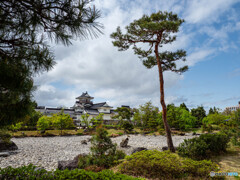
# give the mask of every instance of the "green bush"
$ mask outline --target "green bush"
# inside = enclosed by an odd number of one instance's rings
[[[192,139],[184,140],[184,142],[179,145],[178,150],[179,155],[192,158],[193,159],[203,159],[208,157],[213,154],[216,154],[220,152],[225,152],[227,147],[227,143],[229,142],[229,139],[227,135],[223,134],[203,134],[198,137]]]
[[[7,130],[3,129],[0,129],[0,139],[5,142],[8,143],[10,143],[11,135],[12,134],[9,134]]]
[[[95,179],[102,180],[110,179],[133,180],[137,180],[141,178],[137,178],[125,175],[118,173],[114,173],[113,171],[109,170],[104,170],[100,172],[97,173],[81,169],[69,170],[67,169],[62,171],[57,169],[57,170],[53,172],[49,171],[49,172],[43,169],[39,169],[35,166],[31,165],[27,166],[25,166],[17,168],[8,167],[6,168],[0,169],[0,179],[17,179],[22,180],[22,179],[43,180],[57,180],[61,179],[82,180],[97,180]]]
[[[84,168],[88,166],[95,165],[101,167],[108,168],[112,166],[117,164],[119,159],[123,159],[125,156],[125,154],[121,151],[116,150],[116,146],[118,145],[112,143],[111,139],[106,135],[108,134],[106,130],[101,126],[100,125],[97,129],[96,135],[93,136],[91,140],[91,145],[92,143],[91,150],[91,154],[86,156],[80,156],[78,164],[79,166],[79,168]]]
[[[123,121],[121,125],[121,126],[124,130],[126,132],[131,132],[134,128],[133,124],[128,121]]]
[[[162,177],[163,179],[182,178],[187,176],[198,177],[208,177],[210,172],[218,169],[216,164],[206,160],[202,161],[196,161],[191,159],[179,157],[177,154],[166,151],[162,152],[155,150],[148,150],[146,151],[141,151],[134,154],[126,157],[126,161],[122,163],[119,167],[121,173],[125,173],[130,175],[139,176],[143,176],[149,178],[157,178]]]
[[[51,117],[46,116],[42,116],[41,119],[40,117],[37,123],[37,129],[40,131],[44,131],[50,127],[51,121]]]

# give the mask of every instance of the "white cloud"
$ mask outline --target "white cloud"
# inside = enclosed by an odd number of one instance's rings
[[[191,1],[186,1],[188,2],[186,11],[184,14],[185,18],[187,23],[194,23],[192,24],[201,23],[209,23],[215,21],[217,21],[220,15],[229,9],[234,3],[239,2],[239,0],[219,0],[215,1],[203,0],[193,0]]]
[[[116,47],[111,44],[110,34],[119,26],[123,28],[135,19],[140,18],[144,13],[147,14],[161,10],[170,10],[182,14],[189,23],[201,23],[210,19],[213,21],[222,13],[235,2],[231,0],[208,1],[204,0],[200,1],[181,1],[176,0],[166,1],[156,1],[148,0],[142,1],[112,0],[98,0],[93,3],[102,11],[102,17],[100,20],[105,26],[103,35],[97,39],[80,41],[75,41],[72,46],[68,47],[61,45],[55,45],[53,49],[55,53],[57,64],[51,71],[35,78],[35,84],[40,86],[35,93],[35,98],[40,105],[57,106],[63,105],[68,106],[72,106],[77,96],[86,91],[96,98],[104,99],[114,106],[125,105],[137,106],[151,100],[154,105],[159,105],[159,81],[157,67],[149,70],[144,67],[136,55],[130,50],[123,52],[118,52]],[[184,28],[179,32],[177,41],[170,45],[164,47],[165,50],[187,49],[191,50],[186,63],[190,66],[194,66],[197,62],[203,61],[216,52],[215,48],[203,47],[197,49],[192,47],[192,44],[198,34],[195,32],[191,32],[192,25],[185,23]],[[166,91],[171,88],[176,88],[179,82],[184,79],[184,75],[178,75],[167,71],[164,76]],[[202,31],[212,37],[218,38],[219,36],[224,35],[225,28],[217,34],[215,29],[205,27]],[[167,103],[179,102],[187,99],[184,97],[178,97],[168,94],[166,98]],[[60,85],[55,85],[57,81]]]

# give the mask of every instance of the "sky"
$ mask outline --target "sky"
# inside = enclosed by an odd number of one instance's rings
[[[40,106],[57,107],[61,106],[70,107],[74,105],[76,97],[87,91],[90,95],[94,97],[94,103],[102,102],[106,102],[115,108],[125,104],[131,107],[136,107],[150,101],[161,110],[158,73],[157,66],[151,69],[147,69],[136,55],[134,55],[133,50],[120,51],[112,45],[113,39],[110,38],[110,34],[115,31],[119,25],[122,30],[133,21],[140,18],[145,14],[147,15],[161,11],[171,11],[178,14],[180,18],[185,20],[180,29],[177,35],[177,40],[173,43],[162,48],[170,51],[174,51],[178,49],[182,49],[186,50],[187,54],[185,65],[189,65],[189,70],[181,75],[169,71],[164,72],[165,92],[165,99],[167,104],[173,103],[177,106],[184,102],[189,109],[202,106],[207,110],[211,107],[215,106],[223,110],[228,106],[237,106],[240,98],[240,0],[137,0],[95,0],[94,5],[100,10],[102,15],[99,21],[104,25],[103,34],[96,39],[74,40],[71,46],[66,46],[59,44],[51,45],[54,52],[56,64],[52,70],[41,74],[34,77],[34,83],[37,88],[33,98]]]

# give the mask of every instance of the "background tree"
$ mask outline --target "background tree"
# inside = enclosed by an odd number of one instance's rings
[[[140,105],[139,110],[139,114],[140,112],[139,116],[140,120],[139,120],[141,123],[141,127],[146,130],[147,129],[154,130],[156,129],[158,124],[158,120],[159,116],[158,115],[159,109],[156,107],[152,105],[151,101],[148,102],[147,101],[144,105]]]
[[[167,107],[167,118],[170,125],[170,126],[183,131],[188,130],[188,129],[196,127],[196,117],[192,116],[190,112],[186,110],[187,109],[183,106],[177,107],[173,104],[168,104]]]
[[[92,123],[94,128],[95,128],[103,123],[103,119],[104,113],[101,113],[97,116],[92,118],[90,122]]]
[[[194,109],[195,108],[191,109],[191,114],[195,117],[197,118],[197,123],[196,121],[197,125],[197,126],[201,126],[203,118],[206,117],[206,112],[203,107],[204,106],[198,106],[198,107]]]
[[[89,117],[90,115],[86,113],[86,114],[81,115],[81,122],[83,122],[86,128],[87,126],[87,129],[89,129],[90,123]]]
[[[43,131],[43,132],[50,127],[51,123],[51,117],[46,116],[42,116],[41,119],[40,117],[37,123],[37,128],[39,131]]]
[[[57,129],[61,130],[61,136],[62,134],[62,130],[65,129],[71,128],[74,127],[73,119],[71,118],[69,114],[65,114],[63,108],[60,113],[57,114],[53,114],[52,119],[51,117],[52,125],[52,126],[56,128]]]
[[[114,111],[117,112],[117,116],[116,114],[113,118],[122,119],[122,120],[126,120],[130,121],[131,117],[132,117],[132,113],[130,108],[124,107],[119,107]]]
[[[37,73],[50,70],[54,64],[54,56],[47,43],[49,39],[54,40],[56,43],[61,42],[65,45],[70,45],[72,39],[76,39],[78,37],[81,39],[87,38],[88,36],[95,37],[100,34],[102,26],[96,21],[100,16],[100,12],[91,5],[91,0],[60,0],[1,0],[0,3],[0,84],[0,126],[4,126],[15,122],[30,112],[32,91],[34,90],[32,77]]]
[[[159,11],[159,12],[151,14],[150,16],[145,15],[138,20],[136,20],[126,27],[127,33],[123,34],[119,26],[116,32],[112,33],[111,36],[114,40],[113,45],[118,47],[119,51],[127,50],[131,46],[133,46],[134,53],[142,60],[144,65],[148,68],[151,68],[157,65],[159,74],[160,86],[160,92],[161,98],[160,102],[162,106],[163,113],[162,113],[164,124],[165,129],[167,137],[167,143],[169,148],[173,153],[175,150],[173,144],[171,135],[171,131],[167,121],[166,107],[164,95],[164,85],[163,72],[168,70],[179,73],[186,71],[189,67],[185,66],[178,69],[175,62],[179,60],[185,61],[186,52],[183,50],[179,50],[175,52],[171,52],[167,51],[163,52],[159,52],[159,47],[161,47],[165,44],[169,44],[176,40],[176,35],[172,34],[178,32],[180,25],[185,21],[179,18],[177,14]],[[141,48],[143,43],[147,43],[150,47],[146,50]],[[135,46],[140,43],[140,47]]]
[[[210,107],[208,115],[209,114],[214,114],[214,111],[212,107],[211,109]]]
[[[183,103],[181,105],[180,103],[180,108],[184,108],[185,110],[189,111],[189,110],[186,105],[187,104]]]

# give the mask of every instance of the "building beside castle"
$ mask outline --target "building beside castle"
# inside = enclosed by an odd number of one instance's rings
[[[226,107],[226,110],[229,111],[238,111],[236,110],[240,109],[240,100],[238,103],[238,106]]]
[[[101,113],[105,114],[103,116],[104,124],[113,124],[118,122],[118,120],[112,118],[112,117],[117,114],[115,113],[112,106],[110,106],[105,102],[99,103],[95,103],[94,105],[93,101],[94,97],[92,97],[86,92],[81,94],[81,96],[77,97],[74,106],[68,109],[68,108],[48,108],[44,106],[40,106],[36,108],[36,111],[39,111],[44,114],[48,116],[50,116],[53,114],[59,113],[63,109],[64,113],[69,115],[73,118],[74,122],[77,126],[81,126],[81,116],[84,114],[89,114],[89,121],[94,117],[98,116]]]

